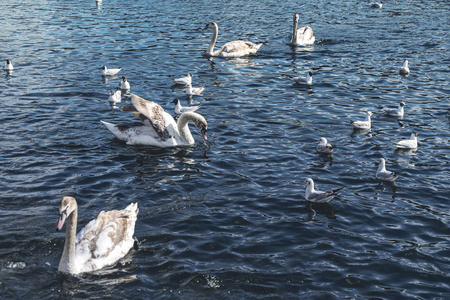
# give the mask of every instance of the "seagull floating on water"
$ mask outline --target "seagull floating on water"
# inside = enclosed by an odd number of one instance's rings
[[[172,79],[173,82],[177,84],[187,85],[191,85],[192,83],[192,77],[195,76],[191,73],[187,73],[189,74],[185,77],[178,78],[174,79]]]
[[[387,171],[385,166],[385,162],[384,158],[380,158],[379,162],[379,166],[377,171],[376,174],[376,178],[380,180],[387,181],[394,181],[398,176],[398,174],[394,172],[390,171]]]
[[[179,99],[177,98],[170,102],[175,104],[175,114],[180,115],[185,112],[192,112],[198,110],[201,106],[201,105],[186,107],[182,107]]]
[[[130,90],[130,84],[127,80],[126,76],[122,76],[122,78],[119,84],[119,88],[122,90]]]
[[[193,88],[192,85],[189,84],[185,90],[186,95],[190,96],[195,95],[201,95],[201,94],[206,87],[206,84],[205,84],[202,86],[197,88]]]
[[[214,22],[209,22],[203,30],[210,28],[214,29],[213,30],[213,36],[207,49],[205,53],[208,56],[214,56],[229,57],[233,58],[238,57],[255,54],[263,44],[257,44],[250,42],[239,40],[229,42],[224,45],[219,49],[215,51],[214,50],[218,35],[218,25]]]
[[[416,149],[418,145],[418,141],[417,138],[418,134],[417,131],[413,131],[413,132],[410,137],[410,139],[407,139],[396,142],[393,142],[396,144],[397,148],[406,149]]]
[[[403,102],[400,102],[397,109],[384,109],[384,114],[395,117],[402,118],[403,118],[404,112],[404,107],[407,105]]]
[[[381,1],[379,2],[377,2],[371,3],[371,7],[374,8],[379,8],[381,9],[383,5],[383,2]]]
[[[312,76],[315,74],[311,71],[309,71],[306,76],[307,77],[298,76],[300,77],[294,77],[293,80],[297,83],[306,85],[311,86],[312,84]]]
[[[115,92],[112,89],[109,95],[108,101],[113,105],[121,102],[121,91],[120,89]]]
[[[102,66],[102,76],[113,76],[117,74],[122,68],[122,67],[119,68],[109,69],[105,66]]]
[[[315,36],[314,38],[312,27],[308,26],[301,27],[297,29],[298,25],[299,18],[299,14],[297,12],[295,15],[294,13],[293,24],[293,35],[291,41],[291,45],[296,46],[303,46],[310,45],[314,44],[315,40]]]
[[[371,115],[373,115],[373,113],[369,111],[367,112],[366,113],[366,117],[365,121],[350,121],[350,122],[356,130],[357,129],[371,129]]]
[[[402,67],[399,72],[401,74],[399,75],[404,75],[404,76],[409,74],[410,72],[410,70],[408,66],[408,60],[405,60]]]
[[[306,183],[305,198],[308,201],[318,203],[325,203],[330,201],[330,200],[338,195],[337,192],[342,189],[344,188],[342,187],[328,191],[318,191],[314,189],[314,182],[311,178],[307,178],[304,182]]]
[[[319,144],[316,149],[317,152],[322,153],[332,153],[333,151],[333,146],[327,142],[326,138],[322,137],[321,136]]]
[[[7,59],[4,65],[4,70],[9,71],[13,70],[13,66],[10,59]]]

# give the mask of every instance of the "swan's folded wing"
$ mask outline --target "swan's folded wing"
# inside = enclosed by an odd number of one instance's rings
[[[167,129],[167,125],[165,122],[164,113],[165,113],[162,107],[156,103],[144,99],[134,94],[131,94],[131,101],[134,106],[138,112],[147,118],[161,140],[165,140],[171,137]]]

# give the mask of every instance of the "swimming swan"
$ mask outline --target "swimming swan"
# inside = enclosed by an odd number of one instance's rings
[[[238,40],[229,42],[224,45],[219,49],[215,51],[214,50],[215,45],[217,41],[218,33],[218,25],[214,22],[209,22],[203,30],[210,28],[214,29],[213,30],[213,36],[206,52],[207,57],[208,56],[236,57],[238,57],[255,54],[263,44],[255,44],[251,42],[244,41]]]
[[[299,14],[295,13],[293,19],[293,33],[291,43],[291,45],[296,46],[303,46],[310,45],[314,44],[315,40],[315,37],[314,37],[312,28],[308,26],[305,26],[297,29],[298,25],[299,18]]]
[[[207,123],[203,116],[194,112],[186,112],[182,114],[176,123],[171,115],[165,112],[161,106],[151,101],[146,100],[134,94],[130,94],[133,106],[129,106],[126,110],[138,112],[135,114],[140,118],[142,122],[129,123],[116,125],[107,122],[101,121],[115,137],[132,145],[150,145],[158,147],[167,147],[192,145],[195,141],[188,127],[188,122],[193,122],[203,135],[204,140],[207,140]]]
[[[137,203],[131,204],[122,210],[102,211],[99,215],[76,234],[77,226],[78,209],[76,200],[71,197],[64,197],[60,203],[59,212],[59,218],[57,224],[57,230],[61,230],[66,220],[66,236],[63,253],[59,264],[58,271],[66,273],[76,274],[98,270],[106,266],[115,264],[118,260],[127,254],[134,244],[133,236],[138,212]]]

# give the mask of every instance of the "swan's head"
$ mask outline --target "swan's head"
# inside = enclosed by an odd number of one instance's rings
[[[298,23],[299,19],[299,14],[297,13],[295,13],[293,17],[293,21],[297,23]]]
[[[180,99],[176,98],[172,101],[170,102],[173,103],[176,105],[179,103],[179,100]]]
[[[199,129],[205,141],[207,140],[207,129],[208,125],[205,118],[199,114],[196,114],[196,118],[194,119],[194,123],[198,130]]]
[[[209,28],[213,28],[217,27],[217,24],[214,22],[209,22],[205,27],[203,30],[207,30]]]
[[[76,200],[72,197],[64,197],[61,202],[60,204],[59,211],[59,216],[57,226],[57,231],[61,230],[67,217],[75,210],[77,209],[77,204]]]

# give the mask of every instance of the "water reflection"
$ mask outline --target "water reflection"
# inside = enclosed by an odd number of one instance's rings
[[[308,213],[308,218],[307,216],[306,221],[313,221],[318,213],[323,215],[331,219],[335,219],[336,217],[337,210],[336,209],[333,205],[328,202],[329,203],[314,203],[308,202],[305,207],[305,209]]]

